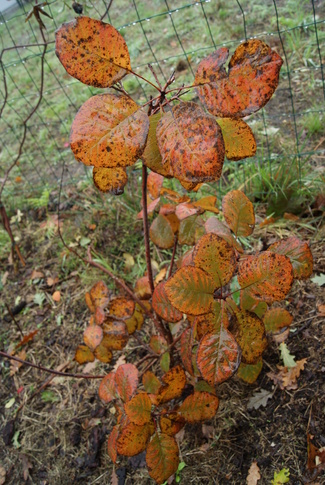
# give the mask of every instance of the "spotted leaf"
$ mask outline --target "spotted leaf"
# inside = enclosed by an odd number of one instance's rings
[[[146,453],[146,461],[149,474],[151,478],[155,480],[159,484],[161,484],[177,471],[179,460],[179,451],[177,443],[174,437],[161,433],[160,435],[156,432],[148,445]]]
[[[255,217],[253,205],[246,195],[242,192],[238,190],[234,190],[227,193],[222,202],[222,206],[223,214],[228,225],[236,236],[249,236],[253,231],[255,224]]]
[[[219,401],[217,397],[207,392],[195,392],[184,400],[178,410],[179,413],[187,422],[192,423],[203,421],[208,419],[212,419],[215,415],[217,411],[219,405]]]
[[[145,147],[149,126],[149,119],[146,113],[130,98],[124,95],[119,96],[112,94],[100,94],[92,97],[85,102],[78,112],[72,124],[70,136],[70,145],[76,159],[86,165],[91,165],[95,167],[108,168],[124,167],[134,164],[141,155]],[[125,181],[125,177],[120,173],[120,179]],[[117,180],[117,174],[112,178]]]
[[[256,152],[256,143],[254,135],[250,127],[241,119],[221,118],[216,120],[221,128],[225,146],[226,159],[235,161],[254,156]]]
[[[94,185],[102,192],[108,192],[114,195],[119,195],[123,194],[125,186],[128,180],[126,172],[124,168],[120,168],[118,167],[113,169],[111,168],[94,167],[93,172],[93,177]]]
[[[158,315],[162,318],[168,322],[175,323],[181,320],[183,315],[180,311],[173,307],[168,298],[165,289],[165,281],[159,283],[155,290],[153,294],[152,300],[152,304],[153,308]]]
[[[129,401],[135,392],[137,388],[138,382],[138,371],[136,367],[132,364],[125,364],[118,367],[116,371],[115,376],[116,388],[121,399],[125,402]]]
[[[64,23],[56,32],[56,53],[59,59],[69,74],[84,83],[93,86],[102,88],[111,86],[124,77],[131,68],[129,53],[125,40],[114,27],[99,20],[92,19],[85,16],[81,16],[68,23]]]
[[[207,114],[200,106],[193,102],[182,103],[176,106],[170,111],[164,114],[157,127],[157,137],[159,149],[162,156],[162,161],[163,165],[170,165],[172,173],[175,177],[187,182],[198,183],[218,180],[220,178],[224,159],[224,144],[220,128],[213,117]]]
[[[229,52],[227,48],[221,48],[216,51],[201,61],[196,72],[195,81],[197,91],[201,101],[213,115],[223,117],[242,118],[261,109],[270,99],[278,85],[280,68],[283,62],[280,56],[261,40],[253,39],[242,43],[238,46],[230,60],[228,74],[224,66],[227,60]]]
[[[290,238],[277,242],[271,245],[268,250],[279,254],[287,256],[290,260],[292,264],[293,268],[293,272],[294,278],[301,279],[306,279],[310,277],[312,273],[313,269],[313,257],[310,249],[308,243],[305,242],[295,237],[290,237]]]

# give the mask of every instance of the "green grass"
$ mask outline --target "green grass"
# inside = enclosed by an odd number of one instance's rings
[[[289,0],[278,5],[279,28],[287,31],[281,33],[289,65],[284,64],[280,78],[280,87],[265,110],[264,119],[261,111],[249,119],[257,139],[258,150],[255,158],[242,164],[225,163],[225,174],[221,182],[205,190],[217,191],[220,196],[231,188],[237,188],[247,176],[263,181],[267,177],[270,161],[286,154],[285,160],[291,160],[295,153],[295,128],[289,89],[288,68],[290,73],[297,127],[299,135],[305,130],[306,134],[299,149],[309,154],[300,157],[301,163],[309,163],[309,155],[315,146],[315,136],[322,136],[323,110],[319,113],[307,114],[314,108],[316,99],[323,100],[320,69],[315,69],[320,63],[310,2],[306,0],[299,2]],[[132,2],[121,0],[110,9],[110,21],[118,28],[128,44],[133,68],[140,74],[154,80],[146,63],[151,62],[162,82],[177,66],[180,61],[186,60],[184,49],[194,72],[201,59],[218,47],[226,44],[232,53],[235,47],[244,37],[243,17],[236,2],[217,1],[198,4],[177,0],[170,3],[173,15],[166,15],[166,3],[161,0],[137,2],[139,16],[145,20],[140,24]],[[26,206],[26,201],[42,197],[44,187],[55,188],[61,176],[62,164],[65,163],[69,173],[65,177],[65,187],[83,180],[88,184],[89,176],[75,161],[67,145],[71,123],[77,110],[91,95],[102,91],[84,85],[68,76],[56,57],[53,45],[49,45],[46,56],[44,98],[37,112],[30,121],[25,147],[18,166],[13,170],[5,189],[4,200],[11,213]],[[1,147],[0,160],[2,170],[9,166],[16,155],[21,137],[21,121],[36,103],[40,76],[40,49],[36,47],[5,52],[3,59],[8,87],[8,100],[0,124]],[[257,35],[281,53],[281,41],[276,33],[277,21],[273,4],[258,0],[254,3],[246,2],[244,8],[248,36]],[[0,26],[0,34],[3,46],[12,46],[12,38],[17,44],[32,43],[41,40],[35,18],[26,24],[24,12],[20,8]],[[75,15],[66,3],[56,0],[46,8],[55,20],[45,19],[48,40],[54,40],[54,30],[63,22],[71,20]],[[123,81],[125,87],[138,103],[144,103],[153,92],[151,87],[128,75]],[[102,0],[94,0],[86,2],[84,14],[98,18],[104,9]],[[319,45],[325,43],[325,30],[321,20],[325,18],[325,9],[321,6],[317,11]],[[176,73],[176,85],[193,83],[193,72],[188,68]],[[269,184],[263,183],[263,192],[274,189],[272,179]],[[120,203],[132,206],[132,193],[130,199],[122,198]],[[196,94],[192,91],[184,99],[192,99]],[[22,184],[15,181],[17,176],[22,178]],[[278,130],[276,134],[269,134],[270,130]],[[154,54],[148,49],[148,41]]]

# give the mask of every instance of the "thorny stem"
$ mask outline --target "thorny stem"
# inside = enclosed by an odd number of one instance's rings
[[[102,379],[106,376],[102,375],[87,375],[70,373],[66,373],[58,371],[53,370],[42,366],[41,365],[32,363],[28,361],[23,360],[15,356],[10,355],[6,352],[0,351],[0,355],[4,357],[5,358],[16,361],[20,363],[40,370],[46,372],[60,376],[77,378],[92,379]]]

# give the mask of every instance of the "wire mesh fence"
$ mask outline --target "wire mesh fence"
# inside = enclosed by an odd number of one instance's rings
[[[115,0],[111,2],[102,0],[81,1],[84,14],[111,23],[124,37],[129,48],[133,69],[150,80],[154,80],[148,66],[150,62],[160,79],[166,80],[175,69],[177,85],[192,83],[197,66],[201,59],[219,47],[227,46],[231,53],[243,39],[261,38],[285,59],[280,76],[280,85],[267,107],[247,119],[257,138],[258,149],[255,157],[249,162],[228,162],[224,173],[236,179],[237,185],[247,190],[256,173],[252,168],[261,167],[272,177],[278,176],[278,165],[294,166],[299,180],[305,163],[310,167],[317,166],[324,158],[324,147],[318,137],[323,128],[325,92],[324,70],[325,20],[325,3],[321,0],[228,0],[187,2],[183,0]],[[43,34],[34,15],[26,23],[25,18],[35,2],[20,2],[20,7],[8,13],[0,13],[1,70],[0,75],[1,112],[0,127],[1,146],[0,150],[1,182],[4,186],[4,198],[12,208],[19,197],[27,200],[47,187],[51,189],[59,183],[64,165],[64,186],[89,176],[87,170],[76,163],[69,149],[69,131],[74,115],[84,101],[100,91],[84,85],[67,74],[55,56],[54,33],[62,22],[71,20],[75,16],[71,1],[51,0],[41,7],[51,18],[42,16],[46,29]],[[134,77],[128,76],[122,81],[125,88],[138,103],[145,103],[152,93],[149,85]],[[14,166],[7,179],[8,168]]]

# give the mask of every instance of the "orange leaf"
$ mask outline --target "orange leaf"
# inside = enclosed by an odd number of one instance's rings
[[[215,217],[211,216],[205,223],[204,226],[207,233],[213,233],[221,237],[227,241],[229,245],[235,248],[238,252],[243,253],[243,249],[240,243],[236,240],[227,226],[226,226],[220,221]]]
[[[151,401],[147,393],[140,393],[135,396],[129,401],[125,405],[125,411],[130,421],[138,425],[143,425],[151,421]]]
[[[90,291],[89,295],[92,303],[95,308],[97,307],[105,308],[108,304],[110,300],[110,295],[111,295],[110,291],[107,287],[103,281],[98,281],[98,282],[94,284]],[[89,307],[87,297],[88,293],[87,292],[85,296],[86,298],[86,302]],[[95,312],[95,309],[93,311],[90,307],[91,312]]]
[[[186,384],[186,376],[184,371],[181,366],[177,365],[179,366],[174,367],[167,372],[162,378],[164,384],[159,390],[158,396],[160,404],[181,396],[183,390]]]
[[[205,335],[200,342],[197,354],[197,364],[203,378],[211,385],[219,384],[230,378],[238,368],[240,361],[240,350],[233,335],[222,325],[217,331]]]
[[[168,298],[165,289],[165,283],[163,280],[155,289],[152,299],[152,305],[155,312],[162,318],[168,322],[175,323],[182,319],[183,315],[180,311],[173,307]]]
[[[125,320],[125,323],[127,327],[128,332],[131,336],[136,330],[140,330],[142,326],[144,321],[144,317],[142,308],[137,304],[136,305],[135,310],[133,314],[129,319]],[[144,303],[148,303],[147,300],[146,302],[142,302]]]
[[[109,316],[111,317],[124,318],[130,318],[133,314],[135,310],[135,305],[134,301],[128,298],[122,297],[115,297],[110,301],[109,308]]]
[[[100,383],[98,392],[100,399],[106,403],[110,402],[118,397],[115,379],[115,374],[114,372],[110,372],[109,374],[104,377]]]
[[[122,321],[114,321],[113,319],[107,318],[103,324],[102,328],[104,333],[105,343],[106,347],[115,350],[122,350],[128,342],[129,334],[128,335],[126,324]]]
[[[194,376],[193,363],[192,365],[193,353],[193,340],[192,329],[190,328],[186,328],[188,329],[185,329],[181,336],[180,355],[183,364],[186,370],[190,375]]]
[[[214,181],[220,178],[225,155],[224,144],[220,128],[213,117],[205,112],[200,106],[193,102],[189,102],[185,103],[181,102],[170,111],[164,114],[157,127],[157,136],[159,149],[162,156],[162,163],[170,165],[172,173],[175,177],[187,182],[196,183]]]
[[[200,212],[200,209],[193,204],[188,202],[184,202],[182,203],[177,205],[175,213],[180,222],[181,221],[193,215],[195,215]]]
[[[136,281],[135,288],[135,294],[138,298],[146,300],[146,299],[150,299],[152,295],[149,280],[147,275],[140,278]]]
[[[13,361],[13,359],[10,363],[10,376],[12,376],[16,374],[19,370],[22,367],[23,363],[17,361]],[[21,360],[25,360],[27,355],[25,350],[23,349],[18,352],[17,357],[21,359]]]
[[[94,319],[96,324],[98,325],[102,325],[104,322],[106,318],[106,315],[104,311],[101,307],[96,307],[96,309],[94,315]]]
[[[289,259],[285,256],[267,251],[259,254],[260,255],[250,257],[240,263],[238,274],[238,282],[241,288],[245,288],[245,291],[253,298],[270,303],[284,299],[291,288],[293,280],[293,272],[292,265]]]
[[[266,333],[277,333],[281,328],[290,326],[293,320],[293,316],[286,310],[282,308],[272,308],[266,312],[263,318],[263,322],[265,327]]]
[[[215,283],[212,277],[200,268],[196,268],[192,266],[186,266],[181,268],[166,282],[165,287],[167,295],[171,302],[179,311],[193,315],[200,315],[208,312],[213,302],[213,295],[215,287]]]
[[[219,213],[219,209],[216,207],[217,199],[215,196],[206,196],[208,197],[204,197],[193,203],[194,206],[203,209],[203,210],[213,212],[217,214]]]
[[[118,367],[116,371],[115,376],[116,387],[119,395],[124,402],[129,401],[135,392],[137,388],[138,382],[138,371],[136,367],[132,364],[125,364]]]
[[[60,290],[59,292],[58,290],[54,292],[52,296],[52,299],[56,302],[60,302],[61,297]]]
[[[114,27],[101,21],[82,16],[68,23],[64,23],[56,32],[56,53],[59,59],[69,74],[84,83],[93,86],[102,88],[111,86],[124,77],[131,68],[129,53],[125,40]]]
[[[217,411],[219,404],[219,399],[215,396],[207,392],[195,392],[187,397],[181,405],[178,410],[182,417],[188,422],[193,423],[210,419],[214,417]]]
[[[217,120],[217,122],[221,128],[225,144],[225,151],[227,159],[235,161],[254,156],[256,152],[256,143],[254,135],[250,127],[241,119],[222,118]]]
[[[72,124],[70,137],[71,147],[76,159],[86,165],[92,165],[96,167],[107,168],[125,167],[134,164],[141,155],[145,145],[149,126],[149,119],[146,113],[140,109],[134,101],[126,96],[119,96],[111,94],[103,94],[94,96],[86,101],[79,110]]]
[[[229,328],[229,321],[225,305],[220,303],[220,301],[215,301],[213,304],[210,312],[206,314],[195,317],[192,324],[193,332],[194,337],[198,340],[201,340],[202,337],[208,333],[212,333],[219,330],[221,326],[225,328]]]
[[[237,264],[235,252],[233,248],[222,238],[212,233],[210,233],[201,237],[201,238],[194,248],[193,256],[193,260],[195,267],[205,271],[214,281],[215,288],[220,288],[229,282],[235,271]]]
[[[227,193],[222,202],[222,208],[225,219],[228,225],[237,237],[240,236],[249,236],[253,232],[255,224],[255,217],[253,205],[246,195],[242,192],[238,190],[234,190]]]
[[[239,310],[235,312],[236,322],[236,326],[234,334],[237,342],[241,348],[242,354],[242,362],[249,364],[254,364],[259,358],[267,347],[267,340],[265,334],[265,329],[262,320],[258,318],[255,314],[244,310]]]
[[[261,109],[269,100],[273,94],[278,84],[280,68],[283,62],[280,56],[261,40],[253,39],[242,43],[238,46],[230,60],[228,74],[223,66],[227,60],[229,52],[227,48],[221,48],[216,51],[201,61],[198,67],[195,79],[196,88],[201,101],[213,115],[223,117],[242,118]]]
[[[160,192],[163,184],[164,178],[163,176],[154,172],[150,172],[147,179],[147,189],[152,199],[156,199],[160,196]]]
[[[15,347],[15,351],[19,348],[28,343],[29,341],[33,340],[34,336],[38,333],[38,330],[35,330],[31,332],[23,337],[23,338]]]
[[[84,332],[83,338],[86,345],[92,350],[94,350],[101,342],[103,338],[103,331],[101,327],[97,325],[93,325],[95,326],[88,326]]]
[[[290,237],[290,238],[277,242],[271,245],[268,250],[288,257],[292,264],[293,268],[293,272],[294,278],[301,279],[306,279],[310,277],[312,273],[313,269],[313,257],[308,244],[295,237]]]
[[[84,345],[79,345],[76,350],[74,360],[76,360],[79,364],[83,364],[89,362],[93,362],[95,359],[93,352],[90,350],[88,346]]]
[[[100,361],[104,363],[109,363],[112,359],[113,354],[112,353],[108,345],[110,342],[106,342],[107,336],[104,335],[102,341],[99,346],[98,345],[94,351],[94,353],[95,357]]]
[[[164,482],[172,475],[176,472],[179,464],[179,450],[175,438],[162,433],[162,434],[155,433],[147,448],[146,459],[147,466],[150,477],[155,480],[158,484],[162,484]]]
[[[142,452],[146,449],[148,442],[152,433],[152,427],[148,422],[144,425],[140,426],[134,423],[130,422],[120,430],[118,438],[116,444],[118,453],[125,456],[134,456]]]
[[[172,411],[161,415],[159,423],[160,425],[161,432],[169,436],[173,436],[175,435],[184,427],[185,423],[185,419],[181,416],[177,413],[179,412]]]
[[[150,238],[154,244],[158,247],[162,249],[168,249],[173,247],[174,243],[174,233],[171,225],[168,219],[164,215],[159,214],[154,220],[151,225],[149,233],[150,233]]]
[[[128,180],[126,172],[124,168],[110,168],[94,167],[93,172],[93,180],[96,187],[102,192],[108,192],[114,195],[119,195],[123,194],[125,186]]]

